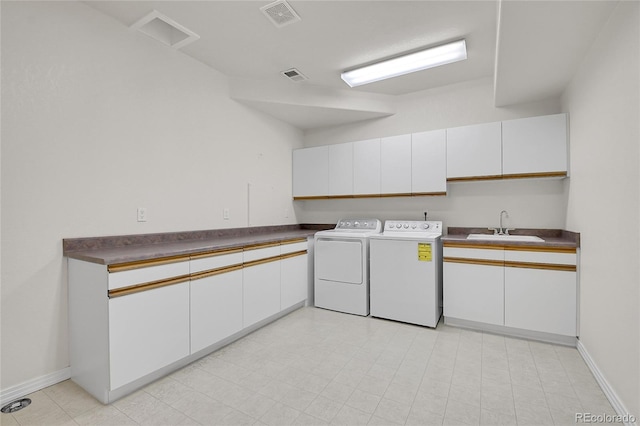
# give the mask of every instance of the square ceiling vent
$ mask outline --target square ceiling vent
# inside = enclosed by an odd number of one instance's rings
[[[158,10],[154,10],[136,22],[130,28],[141,32],[172,48],[179,49],[201,38],[197,34],[157,11]]]
[[[301,20],[301,18],[285,0],[279,0],[260,8],[260,9],[276,27],[280,28]]]

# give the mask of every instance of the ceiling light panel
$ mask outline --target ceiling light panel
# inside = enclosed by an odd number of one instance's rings
[[[350,87],[354,87],[427,69],[467,59],[466,44],[465,39],[412,53],[342,73],[341,77]]]

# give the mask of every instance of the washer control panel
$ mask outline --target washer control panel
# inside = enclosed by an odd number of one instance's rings
[[[442,221],[416,221],[394,220],[385,220],[384,233],[391,232],[395,233],[398,232],[403,232],[437,234],[442,234]]]
[[[338,221],[335,229],[340,230],[365,230],[380,231],[382,226],[380,220],[376,219],[342,219]]]

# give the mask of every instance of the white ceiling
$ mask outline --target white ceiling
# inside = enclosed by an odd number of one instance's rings
[[[496,106],[532,101],[560,95],[590,45],[615,6],[615,1],[429,1],[334,1],[290,0],[289,4],[303,20],[277,29],[259,9],[271,1],[183,1],[87,1],[86,4],[116,19],[127,27],[155,9],[199,35],[200,39],[179,50],[231,77],[232,97],[303,129],[341,124],[393,114],[394,99],[408,93],[486,77],[495,78]],[[468,60],[350,89],[340,78],[341,71],[410,51],[463,38],[467,41]],[[293,66],[308,77],[308,81],[295,83],[288,80],[279,73]]]

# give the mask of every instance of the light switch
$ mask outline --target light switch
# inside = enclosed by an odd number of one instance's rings
[[[223,219],[225,220],[229,220],[230,216],[230,212],[228,208],[224,208],[223,211]]]

